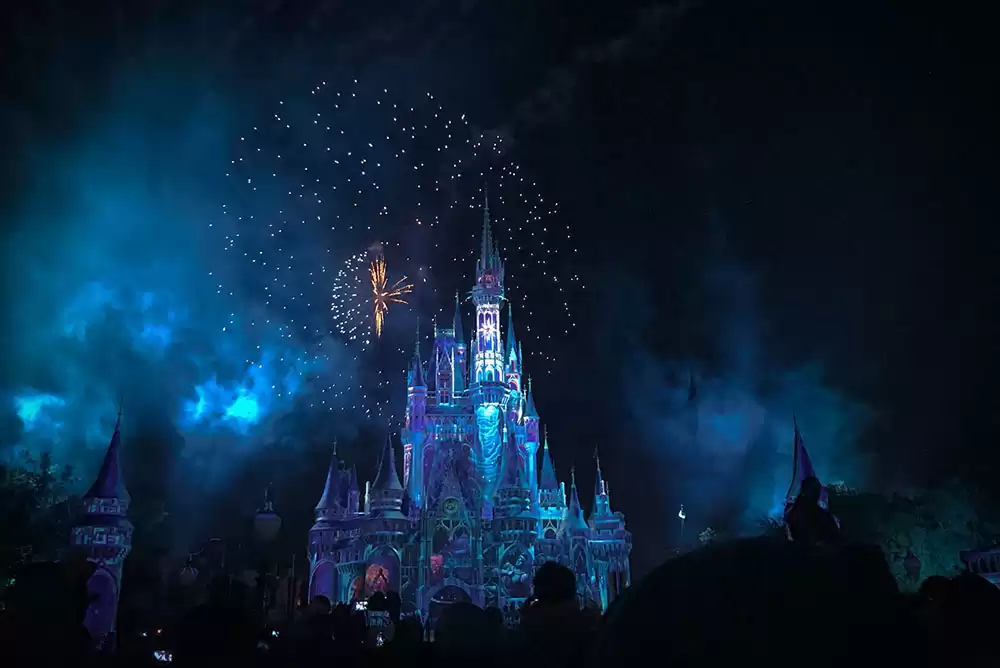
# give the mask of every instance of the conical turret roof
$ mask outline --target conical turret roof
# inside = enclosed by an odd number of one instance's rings
[[[555,470],[553,461],[549,450],[547,434],[547,428],[546,428],[543,445],[540,487],[543,489],[559,489],[559,484]]]
[[[464,329],[462,325],[460,301],[458,292],[456,290],[455,301],[455,312],[453,322],[454,333],[455,341],[459,343],[464,343]]]
[[[525,463],[521,455],[513,433],[504,428],[505,443],[501,463],[502,468],[499,486],[504,487],[522,488],[526,487]]]
[[[533,397],[531,379],[529,376],[527,385],[526,402],[525,416],[529,418],[538,418],[538,414]]]
[[[378,473],[372,487],[375,490],[403,490],[397,471],[395,460],[395,452],[392,444],[390,432],[386,439]]]
[[[505,363],[508,361],[513,353],[519,359],[517,341],[514,326],[512,308],[512,302],[508,301],[508,315],[507,338],[507,351]]]
[[[323,493],[315,508],[315,511],[328,510],[333,508],[340,503],[341,493],[340,485],[341,481],[341,474],[337,459],[336,442],[335,442],[326,480]]]
[[[570,502],[566,510],[566,514],[564,526],[571,530],[590,530],[585,520],[583,511],[580,502],[575,477],[575,466],[571,472],[571,489]]]
[[[119,455],[121,437],[120,433],[121,415],[120,408],[112,437],[96,479],[84,498],[114,498],[126,502],[130,501],[130,496],[125,486]]]
[[[426,387],[420,355],[419,346],[420,341],[419,326],[418,323],[417,333],[411,365],[407,375],[407,383],[409,388]]]

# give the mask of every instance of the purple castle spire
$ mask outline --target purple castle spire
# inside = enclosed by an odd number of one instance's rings
[[[88,560],[96,566],[88,582],[90,602],[85,615],[84,624],[97,648],[114,650],[116,643],[117,612],[123,563],[130,551],[133,526],[126,516],[130,498],[125,486],[119,459],[121,414],[120,408],[113,435],[97,477],[83,499],[84,512],[78,519],[71,531],[71,544],[73,548],[82,551]]]

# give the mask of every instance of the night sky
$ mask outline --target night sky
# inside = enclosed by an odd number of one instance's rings
[[[119,395],[126,395],[126,461],[133,497],[165,499],[174,515],[199,510],[176,536],[183,543],[220,528],[221,518],[251,514],[268,479],[290,530],[306,529],[334,435],[363,471],[372,470],[388,418],[401,412],[400,376],[420,319],[426,357],[432,317],[453,308],[455,289],[468,290],[482,216],[478,206],[488,185],[529,375],[561,476],[575,463],[587,505],[597,446],[616,510],[625,510],[642,571],[677,542],[676,508],[684,503],[691,525],[744,529],[772,510],[787,488],[794,414],[822,479],[882,490],[923,487],[956,475],[971,483],[996,480],[996,232],[986,187],[995,183],[995,49],[982,16],[903,3],[615,2],[584,9],[577,2],[399,2],[360,10],[361,3],[250,1],[221,10],[159,0],[148,2],[38,2],[4,10],[3,199],[4,258],[0,441],[5,452],[51,450],[89,476],[109,436]],[[330,322],[334,274],[380,241],[392,276],[415,281],[412,304],[391,309],[385,339],[364,350]],[[692,374],[698,384],[698,442],[690,440],[688,394]],[[261,248],[271,255],[266,268],[249,256]],[[323,199],[314,184],[341,186]],[[253,401],[253,416],[232,405]]]

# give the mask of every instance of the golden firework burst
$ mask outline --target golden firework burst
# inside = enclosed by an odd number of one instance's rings
[[[388,284],[387,267],[383,255],[377,255],[371,262],[369,270],[371,282],[374,330],[377,338],[381,336],[384,320],[391,303],[407,303],[403,296],[412,293],[413,284],[406,283],[407,277],[405,276],[391,285]]]

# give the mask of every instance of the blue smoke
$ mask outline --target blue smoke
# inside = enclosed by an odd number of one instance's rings
[[[167,81],[154,82],[147,79],[122,86],[114,106],[87,125],[74,142],[54,147],[30,147],[24,167],[29,187],[13,218],[13,229],[3,240],[11,280],[6,281],[1,329],[6,356],[0,392],[2,454],[52,452],[57,462],[75,465],[85,485],[98,466],[109,439],[120,400],[124,398],[123,428],[126,444],[139,423],[164,424],[165,432],[137,435],[125,457],[142,458],[148,448],[174,447],[182,457],[165,457],[175,468],[162,475],[191,484],[223,484],[261,447],[276,442],[304,443],[300,414],[332,409],[352,400],[350,392],[316,401],[309,387],[325,387],[331,375],[349,379],[356,373],[354,360],[337,340],[310,341],[246,326],[257,318],[281,323],[284,314],[229,290],[255,278],[245,273],[253,267],[229,259],[211,223],[219,214],[221,182],[229,162],[230,118],[226,108],[188,83],[178,87]],[[151,120],[163,116],[180,120],[165,128]],[[302,239],[304,246],[330,245],[330,240]],[[314,439],[326,433],[311,422]]]
[[[695,305],[680,317],[698,322],[698,349],[671,356],[644,341],[643,333],[662,327],[664,318],[674,327],[682,326],[639,284],[614,285],[608,293],[609,322],[629,322],[628,327],[615,327],[604,350],[625,350],[624,357],[614,360],[622,376],[620,396],[626,424],[650,465],[645,468],[658,494],[651,507],[667,509],[663,531],[674,544],[678,538],[676,510],[683,503],[688,517],[688,539],[709,526],[731,532],[752,531],[763,518],[780,512],[792,476],[793,418],[797,419],[818,474],[825,483],[867,484],[868,462],[857,447],[873,414],[866,405],[835,386],[823,361],[815,357],[790,363],[780,349],[783,342],[769,330],[758,306],[758,285],[752,273],[737,262],[710,254],[689,280],[698,296],[687,303]],[[690,380],[693,375],[696,389],[692,400]]]

